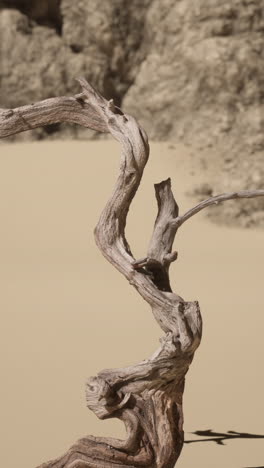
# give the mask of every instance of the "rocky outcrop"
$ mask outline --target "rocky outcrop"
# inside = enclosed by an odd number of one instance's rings
[[[148,52],[135,82],[130,88],[124,99],[124,107],[139,117],[152,138],[180,139],[189,144],[193,145],[206,161],[208,166],[218,167],[213,185],[216,191],[225,191],[236,190],[242,187],[251,189],[263,187],[264,175],[263,152],[264,148],[264,46],[264,4],[262,0],[213,0],[183,1],[164,0],[161,9],[159,0],[153,0],[147,12],[145,27],[146,35],[145,40],[149,47]],[[235,219],[244,225],[264,224],[263,199],[238,203],[233,202],[210,212],[219,220],[231,222]],[[139,97],[142,105],[138,105]]]
[[[114,0],[110,2],[102,2],[98,0],[80,0],[75,2],[63,0],[60,3],[56,0],[14,0],[0,3],[0,65],[0,77],[1,81],[0,98],[0,107],[12,107],[55,95],[73,93],[78,89],[74,79],[82,74],[107,97],[113,97],[119,105],[136,77],[139,65],[144,59],[143,35],[145,12],[150,0],[135,0],[129,3],[125,0]],[[44,131],[35,131],[26,137],[39,138],[46,136]],[[48,129],[48,135],[59,129],[56,127]],[[63,130],[68,135],[70,129]]]
[[[107,96],[112,97],[120,104],[128,90],[135,80],[140,65],[145,58],[144,35],[144,25],[147,8],[151,2],[150,0],[113,0],[109,2],[103,2],[99,0],[80,0],[74,3],[70,0],[62,0],[61,7],[63,19],[63,39],[72,51],[85,57],[88,65],[86,73],[90,74],[92,80]]]
[[[219,189],[260,188],[264,174],[263,160],[264,138],[263,134],[264,112],[264,0],[162,0],[113,0],[107,3],[96,0],[6,0],[0,1],[0,107],[12,107],[51,96],[76,92],[75,76],[83,75],[108,97],[114,97],[115,101],[137,117],[145,127],[151,138],[160,139],[181,140],[194,146],[199,154],[203,154],[209,165],[217,163],[219,167],[218,178],[213,184]],[[85,135],[82,129],[54,127],[32,132],[31,138],[42,138],[48,135]],[[241,220],[245,217],[243,212],[248,212],[247,203],[252,206],[251,201],[240,205],[242,213],[235,211]],[[259,199],[255,204],[262,209],[262,203]],[[214,156],[209,154],[212,147]]]
[[[0,0],[0,8],[3,9],[7,8],[16,9],[22,13],[26,15],[37,23],[53,28],[60,34],[62,27],[62,19],[60,7],[60,0]]]
[[[133,107],[137,110],[137,95],[144,99],[144,105],[139,111],[149,132],[158,138],[168,137],[187,138],[197,135],[203,143],[238,128],[254,136],[260,129],[264,90],[264,74],[263,70],[264,50],[264,5],[262,0],[224,0],[220,2],[216,0],[185,1],[164,0],[161,8],[159,0],[153,0],[147,12],[145,26],[146,36],[145,40],[150,45],[147,56],[142,65],[138,77],[126,96],[125,103],[129,108]]]

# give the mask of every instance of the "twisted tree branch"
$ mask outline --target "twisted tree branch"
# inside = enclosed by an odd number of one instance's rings
[[[205,207],[227,199],[264,195],[264,191],[242,192],[221,195],[205,201],[182,216],[178,217],[178,207],[172,193],[170,179],[155,185],[158,211],[146,258],[135,260],[125,236],[126,220],[130,205],[140,184],[144,169],[149,157],[149,148],[147,135],[134,118],[124,113],[112,101],[107,101],[80,77],[81,93],[73,97],[54,98],[11,110],[0,110],[0,138],[33,128],[59,122],[76,123],[97,131],[108,132],[120,142],[122,150],[119,174],[112,194],[101,215],[95,230],[95,240],[106,259],[122,273],[151,307],[155,318],[164,332],[159,349],[148,359],[127,368],[105,370],[88,380],[86,387],[87,406],[101,419],[116,417],[123,421],[127,430],[127,440],[88,436],[76,442],[64,456],[44,464],[39,468],[125,468],[130,467],[173,468],[183,446],[183,422],[182,403],[185,375],[201,340],[202,322],[198,303],[185,301],[171,289],[169,278],[169,266],[177,257],[177,253],[171,250],[178,227],[184,222]]]

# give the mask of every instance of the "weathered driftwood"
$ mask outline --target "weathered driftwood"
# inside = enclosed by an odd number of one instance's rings
[[[178,216],[178,207],[173,196],[169,179],[155,185],[158,213],[146,257],[135,261],[125,236],[126,219],[131,202],[139,186],[149,154],[147,135],[134,118],[124,113],[111,101],[107,101],[83,79],[79,79],[83,92],[73,97],[58,97],[15,109],[0,110],[0,138],[37,127],[58,122],[76,123],[103,132],[109,132],[121,143],[122,151],[119,175],[112,195],[102,213],[95,231],[96,242],[106,259],[120,271],[150,305],[155,318],[164,332],[159,349],[147,360],[126,368],[105,370],[88,380],[86,390],[87,406],[101,419],[115,417],[123,421],[127,431],[127,440],[88,436],[76,442],[64,456],[44,464],[39,468],[118,468],[136,467],[169,468],[174,466],[183,446],[183,423],[182,400],[185,376],[201,339],[202,323],[198,302],[187,302],[171,290],[169,275],[170,263],[177,259],[177,253],[172,251],[175,234],[181,224],[206,206],[233,198],[251,197],[264,195],[264,190],[252,192],[240,192],[213,197],[201,203],[182,216]]]

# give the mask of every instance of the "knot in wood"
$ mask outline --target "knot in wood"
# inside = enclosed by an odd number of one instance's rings
[[[130,393],[124,394],[121,391],[117,392],[113,389],[107,381],[101,377],[97,376],[88,379],[86,386],[86,400],[88,408],[94,412],[99,419],[105,419],[112,416],[114,412],[124,407],[130,398]]]

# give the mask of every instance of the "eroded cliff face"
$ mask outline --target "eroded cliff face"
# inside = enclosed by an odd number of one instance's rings
[[[214,186],[223,190],[260,187],[264,178],[263,156],[264,142],[263,130],[264,116],[264,0],[162,0],[112,0],[106,3],[99,0],[6,0],[0,2],[0,107],[13,107],[51,96],[78,92],[75,77],[83,75],[108,97],[112,97],[128,111],[137,116],[153,139],[183,140],[186,144],[192,144],[208,166],[216,164],[219,170]],[[45,130],[41,129],[27,134],[26,138],[43,138],[51,134],[56,137],[93,135],[84,130],[56,126]],[[264,205],[262,201],[236,203],[237,208],[231,208],[230,219],[236,214],[243,221],[245,213],[254,206],[257,210],[256,220],[261,223]],[[225,208],[225,217],[229,209]]]
[[[7,8],[11,8],[16,9],[22,13],[26,15],[37,23],[45,25],[56,29],[57,33],[60,34],[62,26],[62,19],[60,7],[60,0],[1,0],[0,5],[1,9]]]
[[[196,147],[195,154],[203,159],[205,163],[200,169],[214,168],[215,177],[209,176],[215,191],[239,190],[243,187],[250,189],[263,187],[264,177],[264,35],[264,0],[196,0],[163,0],[161,9],[159,0],[153,0],[148,8],[145,25],[145,41],[149,47],[134,84],[128,91],[123,102],[124,107],[139,117],[152,138],[179,139]],[[264,224],[264,200],[232,202],[209,212],[219,219],[230,222],[237,218],[241,224],[250,225],[255,223]]]
[[[139,111],[149,131],[159,138],[166,136],[186,137],[200,134],[201,140],[207,141],[211,136],[215,138],[236,128],[254,135],[259,131],[264,92],[264,74],[263,70],[264,52],[264,0],[224,0],[220,2],[216,0],[180,0],[163,0],[161,9],[159,0],[153,0],[147,12],[145,25],[146,41],[150,46],[148,52],[136,81],[127,94],[125,104],[129,107],[136,106],[135,97],[139,95],[143,98],[145,104]],[[154,115],[154,120],[149,118]]]

